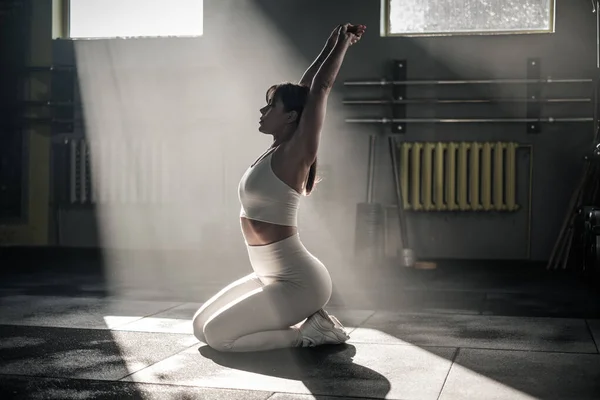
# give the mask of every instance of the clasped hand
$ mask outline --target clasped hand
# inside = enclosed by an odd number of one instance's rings
[[[349,41],[350,45],[357,43],[365,32],[367,27],[364,25],[355,25],[348,23],[339,25],[332,31],[327,43],[330,48],[334,47],[340,39]]]

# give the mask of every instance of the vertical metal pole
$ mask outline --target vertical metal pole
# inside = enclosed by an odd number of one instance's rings
[[[411,267],[415,264],[414,253],[410,248],[406,224],[406,220],[404,210],[404,200],[402,195],[401,184],[398,171],[398,163],[396,153],[396,142],[394,136],[389,136],[389,144],[390,156],[393,172],[394,185],[397,203],[397,213],[400,238],[399,243],[403,253],[403,264],[407,267]]]
[[[390,136],[389,139],[389,144],[390,156],[392,165],[395,193],[397,202],[398,210],[398,218],[400,234],[401,237],[400,240],[401,247],[404,248],[408,246],[408,240],[406,232],[406,226],[404,218],[404,200],[402,194],[401,187],[401,183],[399,178],[398,169],[398,163],[396,153],[396,142],[394,137]]]
[[[600,9],[599,11],[600,4],[600,0],[593,0],[594,4],[595,4],[594,11],[596,14],[596,54],[597,68],[596,83],[594,89],[594,141],[598,140],[599,129],[600,129],[598,118],[598,92],[600,88],[600,77],[597,70],[600,70]]]
[[[599,121],[599,116],[598,109],[600,104],[599,103],[600,79],[600,75],[597,70],[597,74],[593,88],[594,91],[593,96],[593,125],[592,142],[594,146],[600,138],[598,138],[600,126]]]
[[[600,69],[600,10],[598,10],[598,7],[600,7],[600,1],[598,0],[594,0],[596,7],[594,7],[594,11],[596,14],[596,68]]]
[[[369,154],[367,184],[367,202],[358,204],[357,207],[357,217],[355,241],[355,251],[358,258],[364,262],[368,262],[374,265],[379,262],[382,255],[383,243],[381,236],[383,223],[383,206],[374,201],[374,191],[376,148],[377,135],[372,134],[369,138]]]
[[[373,201],[374,184],[375,174],[375,170],[376,148],[377,139],[376,135],[371,135],[369,139],[369,152],[368,169],[367,192],[367,203],[372,205]]]

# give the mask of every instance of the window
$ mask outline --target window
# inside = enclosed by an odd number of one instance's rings
[[[69,0],[63,16],[63,21],[67,22],[66,37],[73,39],[148,37],[162,37],[201,36],[203,32],[203,0]]]
[[[512,34],[535,33],[549,33],[554,32],[554,20],[555,0],[382,0],[382,9],[384,20],[382,33],[386,36],[435,36],[463,34]]]

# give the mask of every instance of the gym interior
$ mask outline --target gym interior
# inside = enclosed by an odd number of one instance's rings
[[[0,396],[5,399],[442,399],[600,399],[600,141],[599,137],[600,7],[599,0],[169,0],[10,0],[0,4],[1,53],[0,192]],[[327,307],[347,327],[351,339],[343,346],[241,354],[214,353],[192,335],[191,319],[199,306],[228,283],[250,272],[248,254],[240,231],[238,183],[245,170],[271,143],[257,129],[266,90],[275,83],[298,81],[336,25],[347,22],[367,25],[367,34],[348,53],[331,92],[319,150],[316,190],[301,201],[298,224],[303,243],[329,269],[334,292]]]

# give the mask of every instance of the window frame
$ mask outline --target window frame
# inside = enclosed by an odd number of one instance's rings
[[[52,39],[75,40],[103,40],[124,39],[119,37],[71,37],[70,26],[70,4],[71,0],[52,0]],[[204,25],[202,31],[202,35],[189,35],[157,36],[145,36],[135,37],[135,39],[175,38],[200,38],[204,36]],[[204,18],[204,13],[201,17]],[[203,3],[203,10],[205,6]]]
[[[550,26],[548,29],[538,30],[517,30],[485,31],[475,31],[435,32],[409,33],[391,33],[390,23],[391,0],[381,0],[381,37],[432,37],[455,36],[481,36],[504,35],[542,34],[546,34],[555,33],[556,21],[556,0],[551,0],[550,11]]]

